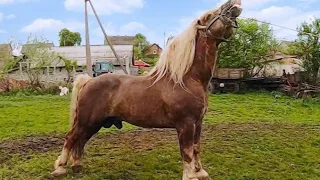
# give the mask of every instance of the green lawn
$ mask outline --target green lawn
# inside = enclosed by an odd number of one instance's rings
[[[202,160],[205,167],[212,179],[320,179],[320,102],[315,100],[306,101],[276,96],[266,93],[251,93],[244,95],[216,95],[210,96],[210,107],[205,122],[202,141]],[[54,161],[59,154],[63,143],[62,139],[68,128],[69,98],[54,96],[0,96],[0,179],[48,179]],[[109,130],[104,130],[91,140],[86,147],[83,172],[79,174],[71,174],[63,179],[121,179],[125,180],[142,179],[181,179],[181,160],[175,131],[151,130],[142,130],[126,124],[121,132],[113,128]]]

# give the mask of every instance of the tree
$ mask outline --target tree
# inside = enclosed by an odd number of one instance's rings
[[[289,46],[288,53],[299,55],[303,60],[303,65],[302,63],[303,68],[305,68],[307,75],[312,78],[310,80],[312,84],[317,84],[318,79],[320,71],[320,19],[315,19],[309,23],[305,22],[300,25],[297,29],[299,31],[298,36],[298,38],[295,43],[294,43]]]
[[[257,72],[253,71],[256,67],[260,67],[261,70],[264,65],[264,61],[266,61],[268,57],[275,53],[277,48],[277,43],[274,37],[273,31],[268,24],[258,24],[255,20],[251,19],[239,19],[239,27],[236,33],[227,41],[229,42],[221,44],[218,60],[218,68],[245,68],[249,73],[250,71],[250,76],[254,76]]]
[[[60,46],[72,46],[79,45],[77,46],[81,45],[82,40],[81,35],[79,32],[72,32],[69,30],[65,28],[61,30],[59,34],[60,40]]]
[[[25,71],[28,77],[30,84],[34,86],[35,87],[39,87],[41,86],[40,82],[44,74],[43,71],[46,67],[53,65],[54,62],[58,62],[57,54],[51,51],[49,46],[48,45],[49,42],[43,38],[33,37],[34,36],[29,36],[29,38],[25,46],[23,54],[26,58],[26,62],[27,66],[24,71]]]
[[[9,55],[11,54],[6,52],[11,50],[8,48],[1,48],[0,46],[0,61],[2,61],[2,65],[3,65],[0,69],[0,92],[9,92],[10,90],[10,82],[8,78],[8,75],[9,71],[13,69],[17,63],[16,59]]]
[[[57,56],[64,62],[65,68],[65,69],[67,72],[68,77],[67,81],[68,85],[71,79],[72,73],[74,70],[75,69],[79,66],[77,66],[77,61],[73,60],[70,60],[64,57],[60,56]]]
[[[134,46],[134,51],[136,58],[138,58],[139,59],[144,57],[143,52],[143,50],[149,47],[150,45],[150,44],[147,40],[146,36],[142,35],[144,34],[139,33],[135,35]]]

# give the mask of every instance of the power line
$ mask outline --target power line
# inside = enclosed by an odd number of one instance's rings
[[[314,34],[305,32],[290,28],[279,25],[274,24],[266,21],[259,20],[252,18],[251,18],[240,16],[240,18],[245,19],[251,20],[266,24],[274,26],[285,29],[293,31],[304,34],[306,34],[316,37],[320,37],[320,34],[316,35],[318,34]]]

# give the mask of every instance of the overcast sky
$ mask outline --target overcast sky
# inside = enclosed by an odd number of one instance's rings
[[[120,0],[91,0],[95,7],[108,34],[111,35],[134,35],[139,32],[145,34],[151,43],[157,43],[161,46],[163,46],[165,32],[167,36],[175,35],[184,29],[189,23],[200,15],[205,11],[214,8],[225,0]],[[42,36],[58,45],[58,33],[63,28],[67,28],[71,30],[81,32],[84,44],[84,0],[0,0],[0,43],[5,43],[12,37],[16,40],[24,43],[30,33]],[[320,18],[320,0],[242,0],[244,9],[242,17],[252,17],[290,28],[296,29],[297,25],[314,17]],[[103,37],[94,16],[90,15],[89,24],[90,28],[91,44],[103,44]],[[291,31],[274,27],[275,34],[280,39],[293,40],[296,36],[296,32]]]

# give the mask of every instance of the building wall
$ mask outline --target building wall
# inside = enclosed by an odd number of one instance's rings
[[[47,83],[62,82],[67,80],[68,76],[68,74],[65,68],[56,68],[55,72],[53,68],[51,68],[50,71],[54,71],[54,73],[50,73],[48,76],[46,69],[45,72],[40,76],[42,77],[41,79],[42,83],[46,84]],[[19,70],[18,70],[11,72],[9,75],[9,77],[17,80],[28,80],[28,77],[26,73]],[[113,74],[125,74],[120,66],[116,66],[115,69],[115,73]],[[138,75],[138,71],[134,68],[131,69],[131,74],[134,75]],[[85,71],[83,72],[76,72],[72,73],[72,77],[75,77],[76,75],[85,73]]]
[[[78,65],[81,66],[86,65],[86,47],[84,46],[73,46],[69,47],[55,47],[51,48],[52,51],[57,53],[69,59],[76,60]],[[103,45],[100,45],[96,46],[92,46],[90,47],[91,51],[91,55],[92,63],[93,65],[96,61],[103,60],[109,60],[115,65],[120,65],[112,51],[110,47],[111,46]],[[120,58],[121,64],[125,65],[127,60],[129,61],[130,65],[132,65],[133,55],[133,45],[115,45],[114,48],[119,58]]]

